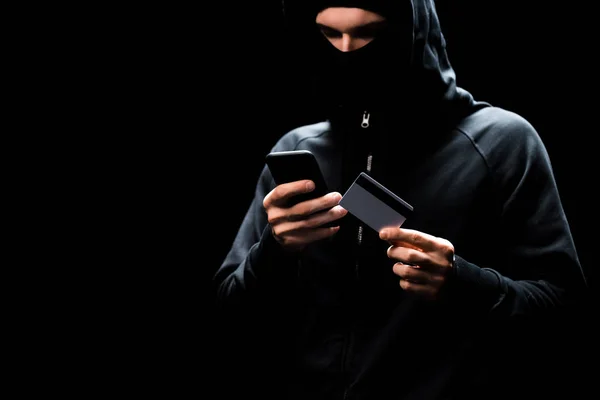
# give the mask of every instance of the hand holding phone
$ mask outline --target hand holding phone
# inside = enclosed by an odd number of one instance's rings
[[[296,150],[292,151],[271,152],[266,157],[266,163],[277,185],[307,179],[314,181],[315,189],[310,192],[297,195],[290,199],[288,205],[291,206],[303,201],[323,196],[328,193],[328,189],[317,160],[313,153],[307,150]]]
[[[285,205],[289,207],[305,201],[323,196],[330,193],[317,160],[313,153],[307,150],[296,150],[294,151],[282,151],[269,153],[266,157],[266,162],[277,186],[278,185],[301,180],[312,180],[316,186],[313,191],[300,194],[293,196]],[[340,225],[339,216],[338,219],[324,223],[319,227],[334,227]]]

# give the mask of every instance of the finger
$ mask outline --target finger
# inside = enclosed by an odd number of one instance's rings
[[[278,224],[288,221],[295,221],[301,223],[294,228],[310,228],[319,226],[327,222],[338,219],[347,214],[347,210],[340,206],[336,205],[341,197],[340,193],[335,192],[327,195],[321,198],[300,203],[290,208],[272,207],[268,210],[268,220],[270,224]]]
[[[392,269],[394,273],[401,278],[415,283],[419,283],[424,284],[430,281],[431,275],[427,272],[422,269],[418,266],[403,264],[405,263],[398,262],[393,265]]]
[[[266,208],[270,206],[283,206],[291,198],[296,195],[311,192],[315,187],[313,182],[309,180],[301,180],[282,184],[277,186],[270,192],[266,195],[263,201],[263,206]]]
[[[298,228],[308,229],[315,228],[319,227],[324,224],[341,218],[342,217],[347,214],[347,210],[344,209],[340,206],[335,206],[326,210],[321,210],[317,212],[306,215],[303,214],[299,215],[292,215],[288,220],[298,222]]]
[[[436,244],[439,239],[437,237],[415,230],[399,228],[385,228],[380,231],[380,238],[393,243],[398,243],[408,247],[425,251],[433,250],[436,248]]]
[[[406,264],[419,265],[425,265],[430,263],[429,257],[427,253],[407,247],[394,245],[391,245],[387,251],[387,256],[392,259],[400,261]]]
[[[309,215],[314,214],[326,210],[328,210],[338,205],[338,204],[341,199],[342,195],[337,192],[331,192],[324,196],[314,199],[299,203],[290,209],[290,211],[299,216],[304,218]]]
[[[285,226],[278,225],[280,226],[272,227],[272,232],[278,242],[285,246],[285,247],[299,249],[304,247],[312,242],[328,238],[335,234],[339,230],[339,226],[335,227],[329,227],[313,229],[307,229],[287,230]]]
[[[288,232],[305,232],[319,228],[324,224],[333,220],[339,219],[347,213],[347,211],[341,207],[337,206],[329,210],[312,214],[313,215],[302,215],[291,213],[286,209],[272,209],[268,216],[268,220],[271,225],[274,226],[278,235]]]
[[[322,225],[330,222],[334,222],[346,215],[349,212],[340,206],[335,206],[324,211],[321,211],[311,215],[306,221],[308,227],[318,227]]]

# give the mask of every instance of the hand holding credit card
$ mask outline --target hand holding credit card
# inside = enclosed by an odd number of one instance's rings
[[[408,203],[362,171],[345,193],[338,204],[344,208],[349,212],[374,230],[378,232],[385,227],[399,227],[413,214],[413,207]]]

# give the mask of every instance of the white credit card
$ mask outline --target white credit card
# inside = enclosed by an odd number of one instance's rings
[[[408,203],[376,181],[366,173],[361,172],[343,196],[339,203],[342,207],[371,228],[378,232],[385,227],[399,227],[413,214],[413,207]]]

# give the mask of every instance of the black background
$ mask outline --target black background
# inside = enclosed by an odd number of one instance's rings
[[[219,359],[215,344],[221,344],[213,306],[214,296],[211,278],[224,258],[247,209],[266,154],[279,136],[296,125],[314,120],[304,78],[292,65],[289,44],[282,35],[279,1],[206,4],[184,7],[149,5],[127,17],[130,28],[113,50],[111,65],[120,87],[111,100],[126,117],[120,124],[123,134],[111,136],[111,154],[115,158],[114,181],[107,182],[116,201],[119,224],[113,235],[127,239],[127,251],[117,259],[122,267],[111,279],[121,295],[113,310],[102,315],[106,355],[99,351],[98,358],[108,360],[114,376],[129,384],[133,391],[200,393],[219,386],[213,363]],[[593,253],[597,220],[593,194],[598,181],[594,144],[597,133],[593,103],[587,99],[595,93],[588,25],[584,24],[585,13],[540,1],[517,1],[437,0],[438,10],[450,60],[457,74],[458,85],[470,91],[474,97],[521,114],[535,126],[547,147],[586,276],[594,294],[596,289]],[[579,323],[555,329],[576,330],[565,339],[578,341],[574,350],[587,363],[592,349],[592,328],[598,312],[591,306],[582,310]],[[572,383],[580,390],[592,375],[582,371],[583,377]]]

